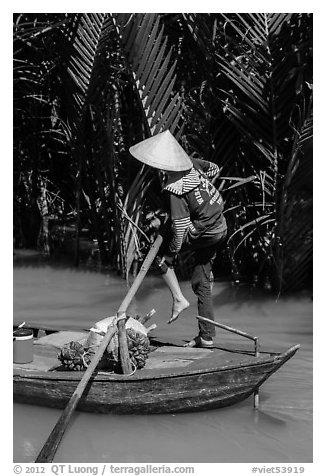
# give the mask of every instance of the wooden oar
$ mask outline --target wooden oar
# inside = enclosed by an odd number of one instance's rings
[[[100,345],[68,403],[48,438],[34,462],[39,463],[52,462],[55,454],[75,409],[97,365],[102,357],[106,348],[117,331],[116,324],[109,326],[107,331]],[[145,259],[141,268],[136,278],[119,308],[118,313],[119,318],[124,319],[126,310],[139,287],[155,257],[162,242],[162,238],[159,234]]]
[[[114,325],[109,327],[107,332],[102,341],[97,351],[93,357],[90,364],[86,370],[83,376],[64,410],[48,438],[41,450],[35,461],[37,463],[52,462],[55,454],[74,411],[92,375],[104,352],[107,346],[116,332],[118,328]]]

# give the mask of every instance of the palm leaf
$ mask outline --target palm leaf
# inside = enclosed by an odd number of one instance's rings
[[[167,50],[167,39],[164,35],[164,31],[160,24],[160,16],[156,14],[113,14],[114,19],[126,60],[126,64],[132,78],[144,122],[145,131],[145,137],[156,134],[167,129],[178,138],[181,131],[179,124],[182,113],[183,105],[182,99],[178,93],[174,93],[176,62],[172,63],[172,49]],[[124,206],[132,221],[125,222],[126,270],[127,275],[135,257],[136,244],[138,239],[132,227],[132,222],[139,224],[141,217],[141,212],[146,199],[146,193],[153,178],[152,174],[143,173],[147,167],[142,167],[139,173],[135,178],[126,197]]]
[[[312,182],[312,154],[308,147],[312,142],[312,102],[311,97],[307,105],[304,101],[298,111],[296,122],[292,124],[295,134],[291,156],[283,184],[281,204],[278,214],[278,233],[283,239],[283,250],[284,262],[280,270],[284,288],[291,289],[295,286],[299,287],[311,277],[313,248],[312,235],[312,201],[310,181]]]
[[[62,29],[63,68],[65,72],[63,84],[67,101],[66,106],[69,125],[71,132],[71,148],[75,161],[77,179],[76,184],[76,208],[77,212],[76,241],[76,262],[78,262],[78,244],[79,240],[81,199],[83,186],[87,187],[90,203],[91,216],[96,232],[102,258],[106,260],[107,253],[104,243],[106,234],[108,240],[110,231],[107,209],[107,184],[109,169],[107,158],[110,154],[110,141],[107,135],[106,128],[109,91],[111,87],[111,79],[110,74],[112,62],[109,53],[112,46],[112,36],[115,31],[111,16],[107,14],[83,14],[72,14],[70,23]]]
[[[125,53],[127,62],[134,80],[135,88],[142,106],[143,114],[147,123],[149,134],[156,134],[168,128],[172,134],[177,132],[178,120],[182,112],[182,102],[178,93],[173,95],[173,90],[175,82],[175,71],[176,63],[171,64],[172,49],[167,50],[167,38],[163,35],[164,27],[160,27],[160,16],[156,14],[136,14],[132,15],[122,14],[114,15],[122,46]]]
[[[284,23],[290,19],[288,14],[236,14],[237,22],[222,14],[227,22],[227,31],[233,30],[233,36],[227,35],[226,39],[228,43],[224,48],[223,55],[217,50],[216,59],[222,70],[236,89],[239,98],[233,106],[229,101],[225,103],[226,110],[231,112],[231,116],[243,133],[258,144],[263,143],[264,156],[270,157],[270,161],[273,165],[278,152],[280,141],[282,137],[279,132],[283,125],[289,123],[289,114],[284,114],[284,103],[278,100],[279,91],[275,89],[275,84],[281,84],[280,76],[284,79],[284,71],[276,70],[276,65],[279,65],[279,55],[269,45],[273,43],[274,36]],[[238,37],[241,41],[241,53],[239,54],[239,48],[235,43]],[[282,110],[282,114],[278,114],[278,110]]]
[[[311,165],[302,160],[303,137],[310,137],[312,131],[307,122],[304,134],[300,124],[300,140],[291,128],[292,118],[298,101],[297,84],[301,72],[294,54],[293,45],[298,45],[304,41],[300,27],[295,23],[301,21],[300,16],[293,14],[238,13],[240,14],[213,14],[206,16],[202,14],[185,14],[184,16],[195,40],[208,60],[216,65],[220,74],[220,81],[216,80],[215,85],[218,89],[224,112],[237,129],[244,140],[240,143],[240,147],[244,147],[243,158],[249,153],[253,156],[246,160],[246,164],[259,179],[253,182],[259,197],[253,195],[253,208],[248,207],[249,196],[245,197],[248,211],[252,210],[247,225],[234,217],[235,223],[242,232],[244,226],[255,223],[255,213],[259,218],[262,201],[264,209],[268,198],[271,221],[266,230],[270,231],[270,223],[277,227],[276,236],[282,236],[281,222],[285,219],[286,194],[292,195],[294,189],[305,183],[305,174],[310,175]],[[276,267],[280,267],[281,255],[278,248],[278,240],[274,240],[276,251]],[[289,153],[289,144],[292,145],[292,157],[286,170],[285,166]],[[214,17],[221,27],[216,29],[213,24]],[[231,236],[237,239],[239,234],[236,230]],[[246,236],[241,242],[248,241]],[[221,26],[220,18],[224,18]],[[282,274],[279,268],[278,275]]]
[[[82,126],[90,104],[105,101],[106,94],[109,84],[107,75],[103,74],[105,66],[103,59],[109,47],[108,39],[112,33],[113,29],[111,18],[106,14],[77,14],[72,21],[69,31],[64,33],[69,40],[67,51],[67,71],[68,79],[65,85],[68,91],[71,92],[71,100],[68,105],[71,110],[71,115],[77,135],[79,134],[78,128]]]

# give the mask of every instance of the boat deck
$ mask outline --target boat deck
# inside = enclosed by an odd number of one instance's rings
[[[261,361],[270,359],[271,355],[276,355],[275,352],[263,352],[259,358],[255,357],[252,346],[248,345],[244,346],[234,345],[232,347],[216,347],[212,349],[191,348],[183,347],[183,342],[177,340],[164,342],[152,340],[153,350],[149,355],[144,369],[136,371],[143,376],[146,374],[152,375],[154,370],[160,374],[183,368],[186,371],[194,371],[198,369],[223,367],[233,365],[238,365],[245,362],[249,365]],[[33,362],[25,364],[14,364],[14,373],[24,371],[45,372],[60,371],[61,364],[58,359],[58,354],[63,345],[71,341],[77,341],[83,344],[87,337],[87,332],[65,331],[60,331],[39,338],[34,340],[34,357]],[[111,373],[106,371],[99,371],[98,375]]]

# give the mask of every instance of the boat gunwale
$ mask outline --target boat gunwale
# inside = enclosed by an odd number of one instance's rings
[[[255,367],[270,364],[280,366],[293,356],[300,347],[300,345],[296,344],[286,350],[285,352],[263,357],[259,356],[256,361],[246,362],[245,361],[222,366],[199,369],[190,369],[186,370],[185,367],[174,367],[172,372],[166,373],[157,373],[157,369],[143,369],[147,373],[142,375],[141,371],[132,375],[128,375],[109,373],[98,371],[90,380],[97,383],[104,382],[135,382],[153,380],[194,376],[236,370],[244,370],[251,367]],[[14,379],[49,380],[61,382],[76,382],[80,381],[81,377],[84,372],[74,371],[66,371],[44,370],[42,371],[34,369],[14,368]],[[147,374],[152,371],[152,374]],[[166,370],[169,371],[168,367]]]

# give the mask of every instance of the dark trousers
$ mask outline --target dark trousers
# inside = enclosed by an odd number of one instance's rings
[[[212,293],[214,278],[212,270],[213,263],[217,253],[221,246],[224,242],[228,231],[224,231],[206,239],[188,241],[183,247],[183,249],[191,249],[194,251],[195,259],[191,280],[192,288],[197,298],[197,302],[198,314],[211,320],[214,320],[214,314],[212,298]],[[163,243],[156,258],[156,263],[159,267],[160,272],[163,274],[167,272],[168,267],[173,267],[173,263],[174,259],[166,254],[169,242],[170,230],[165,235],[162,231],[163,237]],[[199,336],[206,340],[210,340],[215,334],[215,326],[210,324],[198,321],[199,329]],[[165,260],[163,264],[159,265],[163,256],[165,256]]]
[[[224,241],[226,236],[226,232],[222,232],[215,237],[213,244],[203,247],[194,247],[195,261],[191,280],[192,288],[197,297],[198,314],[211,320],[214,320],[214,312],[212,298],[212,293],[214,278],[212,268],[214,260],[219,249]],[[198,321],[199,329],[199,336],[206,340],[210,340],[215,334],[215,326],[204,322]]]

